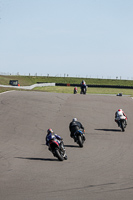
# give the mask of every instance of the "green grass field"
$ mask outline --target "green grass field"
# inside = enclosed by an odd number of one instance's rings
[[[3,85],[9,85],[9,81],[12,80],[18,80],[21,86],[28,86],[34,84],[35,84],[38,82],[58,83],[66,83],[75,84],[80,84],[83,79],[85,80],[87,84],[98,85],[114,85],[129,86],[133,86],[133,81],[131,80],[125,80],[99,79],[81,78],[63,77],[44,77],[26,76],[0,76],[0,84]],[[87,94],[114,94],[123,93],[123,95],[128,95],[133,96],[133,89],[124,89],[106,88],[95,88],[89,87],[87,90]],[[73,94],[73,91],[74,87],[69,86],[63,87],[65,86],[58,86],[52,87],[54,86],[51,86],[47,87],[39,87],[32,89],[35,91],[51,92],[62,93],[69,93]],[[0,92],[1,92],[12,90],[16,90],[13,88],[6,88],[0,87]],[[80,93],[80,89],[78,86],[78,93]]]
[[[53,83],[66,83],[75,84],[80,84],[83,79],[86,81],[86,84],[97,85],[114,85],[129,86],[133,86],[133,80],[128,80],[104,79],[85,78],[81,78],[67,77],[57,77],[35,76],[2,76],[1,74],[0,79],[0,84],[7,85],[8,85],[10,80],[18,80],[21,86],[28,86],[30,85],[38,83],[36,82]]]

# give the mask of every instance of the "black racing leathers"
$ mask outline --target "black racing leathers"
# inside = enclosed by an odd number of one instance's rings
[[[76,121],[75,122],[71,122],[69,126],[70,134],[70,135],[73,139],[74,135],[74,134],[77,130],[82,129],[84,130],[84,128],[82,124],[80,122]]]

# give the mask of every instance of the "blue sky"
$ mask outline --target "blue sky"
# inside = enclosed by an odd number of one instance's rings
[[[66,75],[75,77],[102,78],[112,78],[133,79],[133,0],[50,0],[0,0],[0,73],[7,73],[25,75],[31,74],[32,75],[39,75],[62,76]]]

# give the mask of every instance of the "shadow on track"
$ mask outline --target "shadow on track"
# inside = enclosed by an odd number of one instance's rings
[[[121,130],[117,129],[96,129],[95,130],[103,131],[107,131],[110,132],[108,131],[113,132],[121,132]]]
[[[54,159],[44,158],[39,158],[25,157],[16,157],[14,158],[23,159],[34,160],[47,161],[58,161],[58,159]]]
[[[79,148],[79,146],[73,145],[64,145],[64,147],[77,148]]]

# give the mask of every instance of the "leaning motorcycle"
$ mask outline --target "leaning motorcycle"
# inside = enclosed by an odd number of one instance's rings
[[[127,117],[123,116],[122,116],[121,115],[118,123],[119,123],[119,126],[124,133],[127,123],[126,124]]]
[[[74,94],[77,94],[78,90],[77,92],[77,87],[74,87]]]
[[[74,139],[76,143],[77,141],[77,145],[78,143],[80,147],[83,147],[83,144],[85,140],[85,138],[84,134],[82,130],[77,130],[74,134]]]
[[[49,148],[55,157],[57,157],[59,161],[63,161],[64,159],[67,160],[66,152],[64,146],[63,141],[60,141],[54,138],[55,139],[50,140],[49,144]]]

